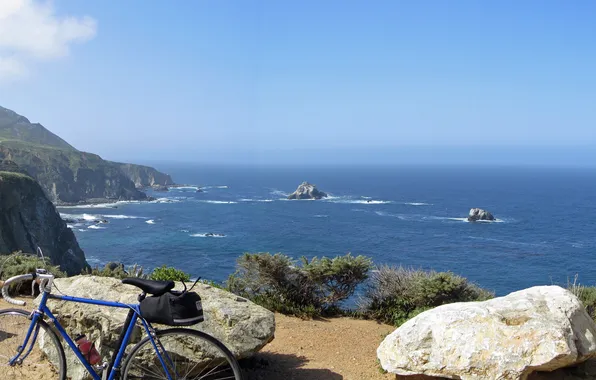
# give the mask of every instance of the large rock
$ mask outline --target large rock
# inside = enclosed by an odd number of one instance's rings
[[[399,375],[425,375],[453,379],[498,379],[502,380],[525,379],[533,371],[551,371],[580,363],[596,355],[596,326],[579,301],[572,293],[558,286],[540,286],[512,293],[506,296],[483,302],[473,302],[444,305],[420,314],[404,324],[387,337],[378,348],[377,354],[383,369]]]
[[[494,221],[495,217],[489,212],[485,210],[478,208],[472,208],[469,213],[468,220],[472,222],[477,221]]]
[[[37,246],[41,248],[46,258],[49,258],[52,264],[59,265],[61,269],[70,274],[80,274],[82,270],[89,267],[84,255],[72,231],[61,218],[55,207],[35,180],[28,176],[12,172],[0,172],[0,254],[6,254],[18,251],[35,254],[37,253]]]
[[[197,284],[194,290],[201,296],[205,319],[202,323],[190,327],[207,333],[217,338],[239,358],[249,357],[273,339],[275,328],[275,321],[273,313],[245,299],[220,289],[204,284]],[[71,336],[83,333],[95,343],[104,358],[109,358],[114,350],[128,311],[124,309],[103,307],[69,302],[62,302],[49,300],[49,304],[55,315]],[[122,284],[119,279],[93,276],[77,276],[68,278],[56,279],[55,283],[60,291],[67,295],[129,303],[137,303],[137,297],[140,291],[137,287]],[[74,380],[85,379],[85,371],[70,349],[66,349],[69,376]],[[144,334],[144,330],[137,326],[137,330],[132,339],[132,344],[136,344]],[[178,282],[176,289],[183,289],[182,284]],[[187,284],[188,288],[193,284]]]
[[[288,199],[319,199],[327,197],[327,194],[317,189],[316,186],[307,182],[302,182],[304,183],[300,184],[295,192],[288,196]]]

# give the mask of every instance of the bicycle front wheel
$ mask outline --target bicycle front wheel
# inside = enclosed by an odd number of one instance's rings
[[[242,376],[238,362],[230,351],[219,341],[207,334],[196,330],[181,328],[175,328],[156,332],[155,342],[165,366],[162,363],[149,337],[145,338],[132,349],[123,367],[123,380],[134,379],[145,379],[156,380],[168,379],[168,373],[172,379],[181,380],[241,380]]]
[[[66,380],[66,362],[63,348],[57,336],[43,320],[38,321],[21,356],[22,362],[10,365],[9,361],[16,356],[20,348],[24,344],[31,322],[29,315],[26,311],[17,309],[0,310],[0,378],[15,380],[36,379]]]

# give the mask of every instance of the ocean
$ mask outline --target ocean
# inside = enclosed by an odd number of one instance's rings
[[[169,192],[148,194],[158,199],[152,202],[122,202],[112,205],[59,208],[63,217],[85,219],[71,226],[91,266],[101,266],[110,261],[142,265],[146,270],[164,264],[177,267],[195,276],[222,282],[235,270],[235,260],[244,252],[281,252],[293,257],[334,256],[348,253],[368,255],[375,263],[454,272],[500,295],[535,285],[565,284],[577,275],[581,284],[596,285],[596,169],[481,167],[362,167],[310,168],[222,167],[163,164],[156,167],[171,174],[176,182],[190,185],[185,188],[173,188]],[[331,195],[329,199],[316,201],[289,201],[284,198],[303,181],[309,181]],[[465,219],[471,207],[482,207],[494,214],[498,221],[489,223],[468,223]],[[96,219],[106,219],[108,224],[95,224]],[[201,186],[205,191],[197,194],[195,186]]]

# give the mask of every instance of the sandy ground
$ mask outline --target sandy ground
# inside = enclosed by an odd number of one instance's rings
[[[345,318],[336,318],[325,320],[303,320],[276,314],[276,337],[248,364],[243,363],[245,367],[255,367],[246,369],[247,380],[341,380],[395,379],[395,375],[382,374],[376,359],[376,349],[384,337],[394,329],[392,327],[371,321],[356,320]]]
[[[254,358],[241,362],[247,380],[342,380],[394,379],[395,377],[381,372],[376,359],[376,349],[384,337],[394,329],[392,327],[371,321],[354,320],[347,318],[339,318],[316,320],[303,320],[276,314],[276,335],[274,340],[266,346]],[[18,376],[14,373],[10,376],[15,380],[38,378],[32,368],[22,368]],[[15,308],[0,298],[0,309]],[[32,306],[29,305],[24,308],[29,311]]]

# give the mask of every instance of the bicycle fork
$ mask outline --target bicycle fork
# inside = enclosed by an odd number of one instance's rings
[[[41,312],[37,310],[34,310],[29,317],[31,321],[29,328],[24,340],[23,344],[19,346],[17,352],[15,356],[8,361],[11,366],[24,363],[23,362],[31,352],[37,339],[40,328],[41,327],[38,321],[41,316]],[[28,347],[27,351],[23,355],[23,351]]]

